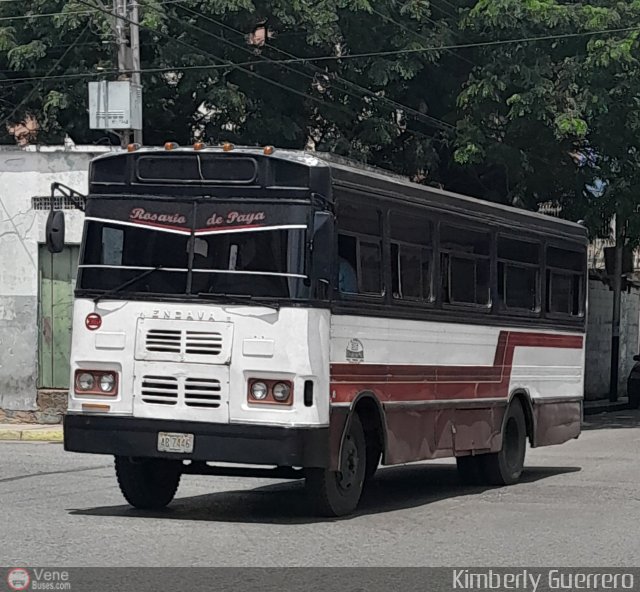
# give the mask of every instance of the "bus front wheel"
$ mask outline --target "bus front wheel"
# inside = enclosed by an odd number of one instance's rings
[[[158,459],[137,459],[120,456],[115,456],[115,463],[116,475],[121,492],[129,504],[138,509],[162,509],[173,500],[178,487],[181,475],[181,461]]]
[[[354,415],[344,439],[341,456],[340,471],[334,471],[318,468],[311,468],[306,470],[306,479],[305,488],[311,503],[318,514],[325,516],[334,517],[346,515],[354,511],[358,504],[362,493],[367,462],[365,433],[358,415]]]
[[[520,400],[514,399],[509,406],[504,419],[501,450],[495,453],[482,455],[476,458],[482,458],[482,471],[487,483],[493,485],[510,485],[515,483],[519,480],[523,470],[526,450],[526,440],[527,436],[525,414]]]

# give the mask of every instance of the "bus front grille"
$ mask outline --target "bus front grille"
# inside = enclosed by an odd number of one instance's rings
[[[181,352],[181,342],[182,340],[181,331],[171,330],[149,330],[146,336],[145,346],[147,351],[152,352],[179,353]]]
[[[190,407],[197,407],[218,408],[221,403],[221,382],[215,379],[197,378],[187,378],[185,382],[185,387],[184,400],[186,405]]]
[[[233,324],[229,322],[189,320],[167,320],[138,318],[135,345],[135,360],[149,362],[171,362],[210,365],[230,365],[233,340]],[[207,375],[199,372],[197,376]]]
[[[216,409],[220,407],[222,402],[222,386],[220,381],[214,378],[198,377],[192,377],[181,379],[169,376],[146,375],[142,377],[140,390],[142,402],[151,405],[185,405],[186,407]]]
[[[169,405],[176,405],[178,400],[178,380],[174,377],[152,376],[144,376],[142,380],[141,390],[142,400],[146,403],[150,404]]]
[[[196,331],[188,330],[184,331],[176,330],[163,330],[151,329],[146,333],[145,340],[145,350],[153,354],[184,354],[198,356],[217,356],[221,353],[223,346],[223,337],[221,333],[213,331]]]
[[[217,332],[191,331],[187,330],[185,340],[185,353],[189,354],[206,355],[211,355],[215,356],[219,355],[222,349],[222,335]]]

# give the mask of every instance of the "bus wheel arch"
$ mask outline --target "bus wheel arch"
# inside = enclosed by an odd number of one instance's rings
[[[527,429],[525,407],[520,397],[512,397],[506,409],[502,423],[501,432],[501,448],[496,452],[483,454],[479,456],[483,482],[489,485],[510,485],[518,482],[523,471],[526,452]]]
[[[359,394],[353,402],[347,422],[347,427],[354,414],[358,416],[364,430],[367,450],[366,465],[366,469],[365,473],[366,479],[371,479],[375,472],[381,461],[384,463],[386,458],[387,442],[387,433],[384,412],[381,404],[379,400],[373,393],[366,391]]]
[[[518,400],[520,403],[524,412],[527,438],[531,447],[534,447],[536,442],[535,433],[535,419],[532,401],[529,393],[524,389],[517,389],[511,393],[507,410],[514,400]],[[504,431],[504,417],[503,419],[502,431]],[[505,412],[505,419],[507,414]]]

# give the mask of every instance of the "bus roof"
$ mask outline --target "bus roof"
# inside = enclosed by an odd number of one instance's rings
[[[583,225],[563,219],[506,205],[488,201],[416,183],[405,177],[390,171],[348,159],[331,153],[284,149],[274,149],[271,154],[266,155],[263,148],[249,147],[235,147],[230,151],[225,151],[220,147],[207,147],[196,152],[193,147],[175,148],[169,151],[161,147],[144,147],[124,155],[161,154],[169,156],[189,154],[244,155],[260,159],[281,160],[291,162],[311,168],[329,168],[333,185],[348,190],[396,198],[400,192],[403,200],[465,215],[476,214],[483,219],[493,219],[498,222],[511,221],[517,224],[530,227],[535,226],[557,234],[562,234],[577,239],[587,240],[587,230]],[[95,158],[95,162],[124,156],[123,152],[103,154]]]

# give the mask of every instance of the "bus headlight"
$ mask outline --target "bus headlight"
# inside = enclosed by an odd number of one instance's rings
[[[81,395],[92,395],[113,396],[117,395],[118,387],[118,375],[115,371],[92,370],[77,370],[75,374],[74,386],[75,393]]]
[[[273,397],[276,401],[283,402],[289,398],[291,390],[289,386],[285,383],[279,382],[274,385],[272,391]]]
[[[87,372],[83,372],[77,376],[76,382],[77,390],[82,391],[89,391],[93,389],[95,382],[93,375]]]
[[[100,377],[100,381],[99,383],[101,392],[109,393],[113,391],[115,387],[115,378],[114,374],[110,373],[105,373]]]
[[[252,397],[257,400],[265,400],[268,394],[268,389],[266,384],[262,382],[254,382],[251,386],[250,392]]]

